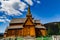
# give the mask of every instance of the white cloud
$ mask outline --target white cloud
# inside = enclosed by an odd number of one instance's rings
[[[1,10],[6,12],[6,14],[11,15],[17,15],[22,14],[20,11],[25,11],[23,10],[25,9],[27,5],[19,0],[11,0],[5,1],[7,0],[3,1],[4,0],[1,1],[2,5],[1,4],[2,9],[0,9]],[[21,10],[19,11],[17,10]],[[16,4],[17,4],[17,5],[16,6]],[[19,8],[18,9],[18,7],[19,7]],[[17,8],[17,9],[16,10],[16,8]]]
[[[19,0],[0,0],[1,4],[2,3],[1,7],[2,7],[0,10],[1,11],[5,11],[5,14],[10,15],[22,15],[22,13],[20,11],[24,12],[25,10],[26,7],[27,9],[27,4]],[[34,2],[31,0],[23,0],[26,2],[30,5],[33,6]],[[40,3],[40,1],[37,1],[37,3]]]
[[[8,22],[10,22],[12,20],[6,19],[4,19]]]
[[[6,23],[4,22],[10,22],[10,20],[8,19],[0,19],[0,22]]]
[[[40,0],[34,0],[34,2],[38,3],[39,4],[40,4]]]
[[[22,11],[26,11],[24,9],[28,6],[23,2],[19,3],[22,4],[18,6],[20,6],[20,10]]]
[[[0,19],[6,18],[5,14],[4,16],[3,14],[1,17],[0,15]]]
[[[10,18],[9,20],[6,16],[2,15],[4,16],[0,16],[0,22],[5,22],[3,23],[7,22],[10,22]]]
[[[33,5],[33,1],[31,0],[25,0],[29,5]]]
[[[40,3],[40,1],[37,1],[37,3]]]
[[[0,22],[5,22],[5,20],[1,19],[0,18]]]

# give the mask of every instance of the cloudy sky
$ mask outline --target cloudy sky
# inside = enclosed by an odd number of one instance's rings
[[[51,22],[59,22],[60,20],[60,0],[0,0],[0,32],[4,32],[5,29],[8,25],[9,27],[9,24],[11,20],[11,19],[16,18],[24,18],[26,16],[28,5],[30,5],[31,12],[34,18],[40,20],[42,24],[48,23]]]

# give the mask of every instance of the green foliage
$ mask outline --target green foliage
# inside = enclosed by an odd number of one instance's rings
[[[58,33],[60,36],[60,24],[58,24],[59,31]]]
[[[45,26],[47,30],[47,34],[50,35],[60,35],[60,22],[51,22],[53,23],[48,23],[43,25]]]

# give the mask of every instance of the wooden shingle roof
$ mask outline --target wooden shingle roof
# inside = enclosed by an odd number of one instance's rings
[[[7,28],[9,29],[14,29],[19,28],[23,28],[22,24],[21,26],[11,26]]]
[[[34,27],[37,28],[41,28],[46,29],[44,26],[38,25]]]
[[[16,18],[10,21],[12,22],[9,23],[25,23],[26,19],[27,18]],[[33,20],[33,23],[40,23],[40,20]]]
[[[34,23],[40,23],[40,20],[34,20]]]
[[[11,20],[10,24],[11,23],[24,23],[26,19],[27,18],[18,18]]]

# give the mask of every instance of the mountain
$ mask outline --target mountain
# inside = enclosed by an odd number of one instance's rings
[[[0,39],[3,38],[3,33],[0,33]]]
[[[60,35],[60,22],[50,22],[52,23],[47,23],[43,25],[46,27],[46,28],[48,35]]]
[[[0,36],[3,36],[3,33],[0,33]]]

